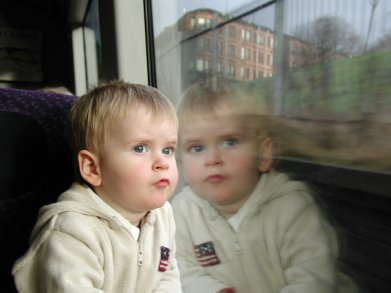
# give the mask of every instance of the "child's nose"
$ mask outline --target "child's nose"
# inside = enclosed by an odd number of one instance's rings
[[[216,148],[209,148],[207,152],[206,153],[206,162],[205,160],[206,165],[217,165],[222,163],[221,155],[219,150],[216,146]]]
[[[154,159],[153,165],[152,166],[153,170],[165,170],[169,168],[169,166],[168,159],[163,156],[165,155],[157,155]]]

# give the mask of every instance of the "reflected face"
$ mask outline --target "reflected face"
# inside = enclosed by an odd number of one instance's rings
[[[177,184],[178,174],[175,156],[177,141],[177,122],[170,118],[155,117],[145,109],[131,113],[112,131],[102,147],[102,158],[99,163],[102,181],[97,191],[100,196],[110,205],[125,216],[134,213],[142,213],[162,206],[172,194]]]
[[[209,201],[213,204],[222,206],[235,204],[241,206],[251,193],[257,184],[260,176],[258,168],[260,159],[258,143],[254,132],[246,128],[245,124],[237,117],[227,115],[207,117],[201,116],[195,117],[182,124],[180,132],[181,156],[181,161],[186,182],[197,195]]]

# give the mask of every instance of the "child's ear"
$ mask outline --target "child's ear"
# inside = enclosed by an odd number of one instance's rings
[[[90,184],[95,187],[99,186],[100,185],[102,180],[99,167],[99,163],[98,159],[94,154],[87,150],[81,150],[78,155],[78,161],[80,173],[83,179]]]
[[[258,168],[260,172],[267,172],[271,168],[273,161],[273,142],[271,138],[267,136],[267,138],[262,140],[259,146],[259,157],[260,159]]]

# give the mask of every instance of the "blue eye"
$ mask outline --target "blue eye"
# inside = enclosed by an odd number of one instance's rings
[[[143,145],[138,145],[134,147],[134,151],[138,153],[143,153],[147,151],[147,148]]]
[[[222,144],[224,148],[225,147],[232,147],[236,145],[237,143],[238,145],[238,139],[232,138],[227,138],[229,139],[225,139]]]
[[[194,153],[198,153],[203,151],[204,149],[205,148],[201,145],[193,145],[195,146],[191,146],[189,149],[190,152]]]
[[[167,147],[163,149],[162,152],[164,155],[172,155],[175,151],[176,150],[172,147]]]

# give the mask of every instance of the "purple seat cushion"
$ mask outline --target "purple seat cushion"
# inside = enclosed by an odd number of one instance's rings
[[[0,292],[15,292],[11,270],[14,261],[27,250],[30,233],[35,222],[38,210],[43,205],[55,201],[61,192],[68,188],[74,179],[71,155],[65,137],[65,132],[68,113],[76,98],[75,96],[57,94],[41,92],[31,90],[5,89],[0,89],[0,242]]]

